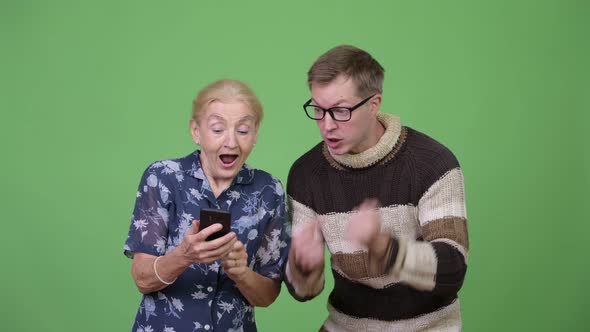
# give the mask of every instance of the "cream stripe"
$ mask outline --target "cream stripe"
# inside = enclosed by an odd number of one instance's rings
[[[465,204],[464,181],[462,173],[460,168],[456,168],[451,170],[433,184],[420,199],[418,206],[418,218],[422,227],[431,221],[451,216],[464,218],[467,219]]]
[[[421,234],[420,228],[418,223],[416,207],[408,205],[397,205],[379,208],[380,217],[382,222],[381,229],[383,233],[389,234],[397,238],[402,237],[413,239],[418,238]],[[348,212],[346,213],[335,213],[319,216],[323,235],[329,248],[331,253],[353,253],[359,251],[366,251],[366,248],[360,247],[344,239],[345,231],[349,222],[350,216],[357,212]]]
[[[310,208],[303,204],[298,202],[289,195],[287,200],[290,217],[292,224],[292,233],[299,229],[304,225],[312,222],[316,217],[317,219],[317,214]]]
[[[425,314],[412,319],[399,320],[390,322],[373,319],[352,317],[338,311],[328,303],[329,318],[324,322],[325,329],[330,332],[356,332],[360,331],[391,332],[452,332],[461,331],[461,325],[460,304],[458,299],[449,305],[431,313]]]
[[[433,246],[428,242],[407,242],[406,253],[402,268],[399,272],[399,279],[411,286],[419,290],[430,290],[434,289],[435,283],[435,279],[437,268],[437,259]],[[392,271],[392,274],[396,274],[397,271]]]

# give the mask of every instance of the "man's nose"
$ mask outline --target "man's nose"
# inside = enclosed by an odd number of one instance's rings
[[[323,121],[324,122],[324,126],[326,130],[332,130],[338,128],[337,121],[335,121],[331,113],[327,112],[326,113],[323,119],[319,121]]]

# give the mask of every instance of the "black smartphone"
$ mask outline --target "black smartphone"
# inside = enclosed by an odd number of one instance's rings
[[[223,210],[206,208],[202,208],[200,211],[200,225],[199,229],[202,230],[211,225],[217,223],[221,224],[223,228],[221,230],[210,235],[206,239],[206,241],[214,240],[227,234],[231,231],[231,212]]]

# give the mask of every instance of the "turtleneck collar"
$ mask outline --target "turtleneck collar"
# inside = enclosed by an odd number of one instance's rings
[[[328,149],[330,156],[337,162],[350,168],[365,168],[375,164],[387,156],[394,148],[397,144],[402,129],[399,117],[390,114],[382,113],[378,113],[377,116],[378,121],[385,127],[385,131],[379,140],[376,145],[358,154],[351,154],[335,155]]]

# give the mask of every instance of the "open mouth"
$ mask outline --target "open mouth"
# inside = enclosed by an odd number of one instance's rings
[[[325,140],[328,146],[333,149],[337,147],[342,140],[343,139],[327,138]]]
[[[238,155],[234,154],[221,154],[219,157],[220,160],[223,166],[228,167],[229,167],[233,166],[238,158]]]

